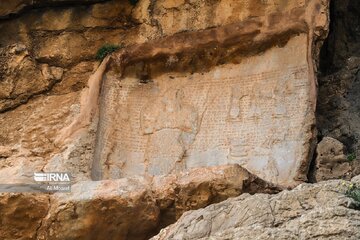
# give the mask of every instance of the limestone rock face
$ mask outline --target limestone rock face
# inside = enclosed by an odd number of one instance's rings
[[[329,137],[325,137],[317,146],[317,153],[316,164],[315,177],[317,181],[332,179],[336,179],[348,176],[351,176],[351,166],[349,161],[344,153],[345,148],[343,144],[337,140]]]
[[[0,233],[1,239],[37,239],[37,229],[41,226],[43,218],[45,217],[49,209],[50,204],[48,196],[39,194],[27,194],[17,193],[7,194],[1,193],[0,196]]]
[[[262,1],[230,0],[208,1],[143,0],[134,5],[127,1],[72,1],[62,0],[34,1],[3,1],[0,11],[0,39],[0,184],[31,183],[34,172],[71,172],[74,184],[71,193],[47,195],[19,194],[0,194],[0,239],[147,239],[178,219],[186,211],[201,208],[244,193],[273,193],[285,188],[291,188],[307,180],[308,169],[315,149],[316,63],[322,42],[327,35],[329,20],[329,0]],[[250,207],[261,207],[248,221],[260,221],[264,229],[289,221],[290,233],[296,227],[298,216],[308,213],[317,216],[318,212],[311,212],[331,193],[325,190],[323,198],[315,197],[314,192],[320,193],[319,187],[302,187],[296,190],[290,200],[286,201],[288,192],[273,197],[269,195],[242,196],[250,205],[242,205],[237,208],[236,214],[247,212]],[[100,63],[95,58],[96,51],[106,43],[120,45],[120,49]],[[334,204],[336,213],[341,221],[343,214],[349,214],[349,223],[352,230],[353,211]],[[269,211],[277,206],[272,201],[281,202],[278,220]],[[336,215],[329,210],[320,216],[323,224],[332,224],[323,219]],[[289,213],[282,210],[294,203],[294,212]],[[225,222],[225,217],[219,213],[218,226]],[[295,199],[298,193],[301,197],[299,205]],[[24,210],[23,206],[31,206],[31,211]],[[191,231],[203,229],[194,225]],[[229,207],[229,216],[236,217]],[[205,235],[194,233],[197,238]]]
[[[274,193],[281,190],[265,182],[238,166],[230,166],[195,169],[179,175],[172,175],[150,178],[137,177],[114,180],[92,181],[81,181],[72,186],[72,190],[70,194],[58,193],[53,195],[15,194],[0,194],[0,209],[1,217],[0,236],[4,239],[17,239],[17,235],[23,239],[106,239],[139,239],[147,239],[157,233],[159,229],[173,223],[186,211],[203,207],[224,200],[229,197],[234,197],[246,192],[253,193],[261,191]]]
[[[292,239],[345,239],[354,240],[360,238],[360,216],[359,211],[352,208],[354,201],[344,196],[345,188],[341,181],[330,181],[312,185],[310,184],[303,184],[290,191],[284,191],[275,195],[258,194],[254,195],[244,194],[236,198],[229,199],[221,203],[212,205],[206,208],[188,212],[183,215],[176,223],[162,230],[159,235],[155,236],[152,240],[159,240],[170,239],[174,240],[201,239]],[[354,183],[360,183],[355,178]]]
[[[0,93],[0,112],[13,108],[27,101],[30,96],[41,93],[52,88],[54,84],[62,79],[63,69],[58,67],[51,67],[47,64],[37,65],[32,58],[26,46],[22,44],[14,44],[4,48],[0,48],[1,64],[1,68],[0,70],[2,77],[0,84],[1,88]]]
[[[318,51],[312,40],[319,38],[327,26],[327,1],[309,2],[298,1],[281,5],[282,11],[270,3],[251,4],[243,9],[239,9],[238,22],[226,22],[221,27],[180,34],[126,48],[114,55],[113,69],[121,69],[122,73],[109,71],[104,82],[100,103],[100,114],[97,141],[92,175],[99,179],[113,179],[135,175],[159,175],[182,171],[196,167],[230,164],[239,164],[267,181],[286,186],[293,186],[305,179],[313,149],[316,94],[313,57]],[[253,6],[262,10],[252,12],[252,17],[247,17]],[[262,46],[268,46],[268,49],[258,50]]]
[[[75,181],[89,179],[94,146],[95,132],[90,129],[86,135],[67,145],[60,147],[54,144],[55,139],[61,129],[70,124],[72,120],[79,112],[80,91],[85,87],[89,77],[98,65],[95,56],[97,49],[105,43],[121,43],[123,37],[130,42],[134,42],[135,35],[132,29],[135,25],[130,15],[132,6],[127,1],[121,2],[117,1],[95,4],[86,4],[92,1],[72,1],[60,7],[52,7],[52,1],[40,1],[29,1],[34,4],[35,9],[28,8],[17,16],[0,21],[0,86],[0,147],[8,150],[0,159],[0,178],[2,183],[17,182],[30,183],[34,171],[63,171],[72,172]],[[16,1],[5,1],[0,6],[6,8],[6,2],[15,4]],[[95,121],[92,126],[97,126]],[[81,2],[87,3],[81,6]]]
[[[51,123],[53,129],[58,128],[58,136],[47,136],[45,145],[34,150],[31,145],[21,145],[19,139],[33,140],[42,135],[41,128],[34,128],[30,125],[8,135],[9,131],[17,128],[16,122],[7,122],[4,130],[0,130],[0,141],[15,153],[26,152],[27,159],[42,158],[34,164],[29,164],[28,171],[72,171],[78,180],[95,179],[115,179],[134,176],[163,175],[182,172],[193,168],[231,164],[238,164],[267,181],[289,187],[305,180],[313,150],[316,96],[314,60],[317,56],[321,40],[326,36],[328,21],[328,1],[322,0],[311,1],[273,2],[256,1],[252,3],[224,0],[214,4],[200,1],[193,5],[186,2],[159,1],[155,3],[145,2],[132,6],[129,2],[109,1],[102,3],[71,7],[67,5],[53,10],[45,8],[30,10],[16,18],[0,22],[0,30],[6,34],[0,40],[3,50],[4,62],[2,68],[5,74],[1,83],[0,98],[1,120],[10,117],[31,115],[32,109],[15,108],[37,97],[36,102],[46,105],[32,119],[47,115],[46,101],[54,95],[61,104],[51,110],[60,112]],[[113,56],[104,81],[95,86],[89,81],[87,86],[86,80],[97,66],[94,60],[95,51],[105,42],[120,44],[125,47]],[[85,87],[84,91],[95,92],[101,88],[99,102],[94,96],[82,102],[92,102],[91,111],[85,109],[81,101],[83,94],[78,91]],[[63,138],[61,129],[75,121],[82,122],[81,131]],[[12,162],[27,161],[22,153],[8,157]],[[2,162],[1,173],[13,172],[11,165]],[[91,119],[80,121],[83,111],[90,112]],[[22,180],[24,174],[17,170],[17,178]]]

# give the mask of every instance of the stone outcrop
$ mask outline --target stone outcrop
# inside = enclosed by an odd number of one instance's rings
[[[351,178],[351,163],[348,159],[344,152],[345,148],[343,144],[337,140],[329,137],[325,137],[317,146],[317,155],[316,159],[315,179],[317,182],[330,179],[337,179],[345,177]]]
[[[320,48],[329,30],[329,0],[264,1],[260,0],[179,1],[169,0],[118,1],[74,0],[49,0],[38,1],[16,0],[3,2],[0,10],[0,184],[31,183],[34,172],[71,172],[74,184],[70,194],[0,193],[0,239],[148,239],[170,224],[180,219],[153,239],[247,239],[257,237],[263,239],[327,239],[358,238],[359,215],[337,181],[324,182],[316,185],[300,185],[295,190],[269,195],[313,179],[319,181],[341,177],[349,179],[360,169],[357,161],[349,161],[349,155],[359,156],[357,138],[358,122],[357,109],[359,58],[353,57],[344,62],[344,54],[333,54],[342,59],[343,69],[327,76],[320,74],[320,101],[317,101],[317,71]],[[106,43],[116,44],[121,48],[99,64],[94,53]],[[314,155],[317,136],[315,114],[318,105],[317,120],[320,131],[314,166],[309,175],[310,163]],[[332,115],[328,113],[335,106],[338,111]],[[320,61],[321,70],[327,63]],[[355,42],[350,48],[355,52]],[[240,195],[216,205],[211,205]],[[203,208],[194,212],[186,211]]]
[[[173,240],[202,239],[294,239],[345,239],[354,240],[360,238],[360,215],[358,210],[354,209],[356,205],[353,199],[345,197],[344,193],[350,182],[342,182],[337,180],[313,184],[303,184],[290,191],[284,191],[276,195],[258,194],[254,195],[244,194],[236,198],[229,199],[221,203],[212,205],[206,208],[188,212],[183,215],[176,223],[164,229],[155,237],[151,240],[162,240],[169,239]],[[359,184],[359,177],[352,182]]]
[[[0,193],[0,233],[1,239],[7,240],[10,239],[37,239],[37,229],[41,226],[43,218],[47,215],[50,205],[48,196],[39,194],[26,194],[16,193],[8,194]]]
[[[179,175],[171,175],[151,178],[135,177],[116,180],[92,181],[81,181],[72,186],[72,190],[70,194],[58,193],[53,195],[24,193],[4,194],[0,195],[0,205],[1,219],[0,236],[4,239],[14,239],[18,236],[24,239],[104,239],[104,235],[109,239],[147,239],[157,233],[159,229],[173,223],[186,211],[203,207],[244,193],[266,192],[273,193],[282,190],[265,182],[235,164],[234,166],[218,167],[196,169]]]
[[[14,44],[0,50],[1,67],[0,72],[2,76],[0,84],[1,88],[0,93],[0,112],[10,109],[23,103],[27,102],[30,96],[45,92],[53,87],[55,83],[61,81],[63,74],[63,69],[58,67],[51,67],[47,64],[37,65],[36,64],[31,57],[29,51],[25,45],[19,44]]]
[[[319,93],[317,111],[317,127],[319,131],[318,138],[331,137],[341,142],[344,146],[344,154],[345,154],[351,169],[348,174],[341,177],[350,177],[360,174],[360,163],[359,159],[360,153],[360,111],[359,107],[360,91],[360,16],[360,3],[357,1],[342,1],[334,0],[331,6],[331,30],[329,36],[326,40],[320,56],[320,70],[318,74],[319,84]]]
[[[190,7],[196,8],[189,13],[186,2],[174,4],[170,1],[132,6],[129,2],[121,3],[111,1],[87,6],[83,8],[79,6],[59,8],[53,12],[40,9],[29,11],[15,19],[6,20],[0,27],[5,34],[0,43],[9,47],[3,48],[5,76],[0,101],[0,111],[6,112],[37,96],[44,100],[54,95],[65,94],[61,99],[74,99],[77,103],[69,106],[73,111],[62,115],[55,125],[59,129],[57,138],[48,137],[49,150],[40,149],[32,156],[32,149],[12,145],[18,134],[6,135],[7,130],[15,129],[13,124],[8,124],[2,134],[4,144],[18,152],[31,152],[26,156],[41,158],[41,165],[26,170],[73,171],[79,180],[89,179],[91,169],[92,179],[113,179],[137,175],[158,175],[176,173],[197,167],[232,164],[239,164],[265,180],[285,186],[293,186],[305,180],[313,150],[314,130],[314,109],[316,102],[316,88],[314,59],[319,52],[319,42],[326,36],[328,20],[328,1],[299,1],[278,4],[267,2],[255,2],[228,12],[224,6],[234,1],[225,1],[214,5],[199,3]],[[102,71],[90,78],[87,85],[82,73],[87,77],[95,65],[92,59],[95,51],[104,41],[121,44],[126,47],[112,56],[110,67],[103,84],[100,80]],[[187,15],[181,15],[185,21],[198,17],[192,26],[185,23],[171,25],[169,19],[179,17],[171,14],[174,8]],[[219,12],[211,21],[205,21],[212,11]],[[62,21],[48,21],[56,13]],[[21,154],[7,158],[18,162]],[[102,90],[99,102],[96,98],[102,83]],[[1,171],[6,172],[10,166],[4,166]],[[34,81],[23,83],[28,77]],[[81,96],[78,90],[85,87]],[[60,131],[64,124],[70,126]],[[39,135],[38,129],[31,136]],[[12,114],[20,113],[17,108]],[[221,86],[222,94],[217,93]]]
[[[219,165],[237,163],[266,180],[286,186],[294,186],[300,181],[305,181],[310,159],[312,155],[314,134],[314,113],[316,102],[316,82],[314,74],[315,69],[313,59],[319,51],[316,44],[324,35],[328,23],[327,12],[327,1],[285,4],[281,13],[272,5],[257,5],[265,8],[267,15],[254,16],[238,22],[211,29],[173,35],[160,40],[152,41],[124,48],[112,57],[112,65],[115,71],[107,73],[101,95],[99,120],[92,172],[93,180],[125,177],[135,175],[159,175],[182,171],[195,167]],[[81,106],[80,118],[91,106]],[[65,133],[78,131],[70,126]],[[101,86],[99,81],[94,87],[95,91]],[[266,84],[270,87],[259,89],[261,84]],[[217,91],[220,85],[223,89],[221,94]],[[288,118],[292,114],[291,126]],[[147,84],[139,85],[144,79]],[[259,47],[263,54],[259,57]],[[240,13],[248,11],[246,7]],[[65,134],[65,139],[72,134]]]
[[[93,68],[95,60],[94,56],[98,48],[105,43],[118,43],[118,36],[127,32],[130,36],[136,23],[129,15],[132,7],[127,0],[122,3],[115,1],[89,5],[73,4],[77,1],[72,2],[59,8],[42,8],[29,10],[15,18],[0,21],[0,30],[3,34],[0,40],[0,73],[1,78],[0,85],[0,112],[5,112],[27,102],[31,98],[45,93],[60,94],[82,90]],[[45,6],[66,1],[21,1],[31,5],[45,4]],[[7,4],[14,4],[20,1],[5,1],[0,7],[11,11]],[[133,42],[133,37],[128,37],[126,41]],[[77,2],[89,3],[93,1],[86,0]]]
[[[125,177],[179,173],[192,168],[231,164],[239,164],[264,180],[288,187],[306,180],[307,172],[314,148],[315,130],[314,108],[316,103],[315,61],[322,39],[326,37],[328,21],[328,1],[262,2],[251,2],[241,7],[237,1],[224,0],[216,4],[201,2],[191,5],[185,2],[162,1],[132,5],[128,2],[108,1],[96,4],[49,9],[45,8],[29,10],[15,18],[0,22],[0,28],[5,34],[0,40],[3,51],[3,76],[0,102],[1,122],[6,123],[0,131],[0,142],[13,153],[1,162],[0,178],[5,178],[9,172],[15,173],[17,181],[28,179],[33,171],[68,171],[73,173],[76,181],[94,179],[115,179]],[[103,81],[100,76],[105,70],[105,65],[99,72],[93,55],[105,41],[125,46],[112,56]],[[52,130],[44,132],[40,125],[46,126],[45,119]],[[57,114],[48,115],[48,106]],[[20,123],[23,118],[30,122],[26,125]],[[30,106],[39,106],[34,114]],[[62,21],[49,21],[55,16]],[[225,8],[233,3],[234,9]],[[24,163],[29,167],[20,168]]]

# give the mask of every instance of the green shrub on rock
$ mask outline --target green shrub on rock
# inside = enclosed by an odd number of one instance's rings
[[[354,184],[350,184],[348,187],[348,188],[345,193],[346,196],[353,199],[356,203],[360,204],[360,187]]]
[[[96,59],[100,61],[101,61],[109,54],[110,54],[115,51],[121,48],[122,46],[111,44],[106,44],[99,48],[96,54]]]
[[[348,155],[347,158],[348,161],[351,162],[355,160],[356,160],[356,154],[354,153],[352,153]]]

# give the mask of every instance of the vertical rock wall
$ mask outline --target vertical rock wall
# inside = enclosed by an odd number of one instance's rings
[[[82,6],[63,3],[51,10],[44,5],[39,9],[25,9],[24,13],[3,21],[0,27],[6,34],[1,39],[4,63],[0,107],[3,112],[0,119],[5,127],[1,131],[0,139],[4,146],[3,177],[9,171],[15,172],[19,178],[25,178],[35,170],[73,172],[77,180],[89,179],[91,170],[102,178],[118,178],[135,175],[157,175],[175,173],[196,167],[238,163],[269,181],[288,186],[304,181],[312,153],[312,140],[314,136],[314,108],[316,100],[315,59],[319,50],[319,44],[326,35],[328,20],[328,1],[238,1],[224,0],[216,3],[201,1],[192,4],[170,1],[145,1],[134,6],[113,1]],[[84,132],[78,134],[64,144],[54,142],[60,131],[80,115],[79,90],[86,86],[86,79],[97,66],[93,57],[96,49],[105,42],[122,44],[132,60],[122,67],[126,71],[120,74],[115,71],[118,63],[113,62],[104,82],[98,115],[100,121],[98,127],[96,117]],[[51,125],[51,130],[42,135],[41,128],[29,124],[24,126],[21,119],[30,114],[30,107],[20,106],[35,97],[30,106],[42,105],[32,119],[41,125]],[[59,114],[47,115],[47,101],[54,102],[52,109]],[[29,161],[27,169],[10,167],[15,161],[19,167]],[[8,121],[18,117],[19,121]]]
[[[108,74],[104,82],[100,110],[100,118],[95,156],[95,175],[105,178],[118,178],[136,175],[160,175],[184,171],[191,168],[237,163],[268,181],[285,186],[292,186],[298,181],[306,181],[306,175],[313,149],[316,95],[313,57],[319,51],[315,43],[316,39],[323,37],[327,26],[327,4],[319,2],[295,5],[284,5],[282,15],[269,4],[259,4],[258,8],[265,7],[269,15],[252,18],[255,23],[245,22],[235,31],[250,33],[239,36],[228,34],[229,27],[211,32],[199,31],[199,34],[179,34],[178,38],[183,40],[171,43],[177,37],[167,38],[157,44],[156,41],[124,51],[124,59],[129,62],[128,70],[121,74],[114,72]],[[156,57],[167,56],[156,64]],[[188,51],[192,52],[191,56],[184,56]],[[168,45],[177,47],[167,50]],[[201,39],[191,41],[189,37]],[[207,62],[206,58],[212,58],[212,62]],[[251,33],[253,24],[257,25]],[[255,49],[262,45],[264,49]],[[212,38],[212,34],[219,35]],[[249,10],[245,8],[240,12]]]
[[[317,124],[319,131],[318,139],[327,145],[327,149],[338,149],[338,142],[343,145],[343,150],[344,156],[339,159],[336,157],[328,158],[326,165],[313,170],[320,172],[324,171],[330,173],[326,175],[321,174],[313,177],[320,179],[329,179],[341,177],[348,179],[360,173],[360,107],[360,94],[360,3],[357,1],[343,1],[333,0],[331,6],[331,21],[329,37],[326,41],[322,50],[320,59],[319,86],[319,96],[317,112]],[[330,155],[325,151],[318,151],[318,156],[315,165],[322,165],[321,155]],[[337,139],[331,141],[332,145],[327,139],[330,138]]]

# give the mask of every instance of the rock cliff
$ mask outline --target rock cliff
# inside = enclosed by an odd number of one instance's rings
[[[344,187],[338,187],[339,182],[331,181],[313,185],[304,183],[339,178],[350,179],[360,173],[358,133],[359,121],[358,97],[359,47],[360,6],[353,1],[307,0],[284,1],[280,0],[148,0],[132,1],[100,0],[7,0],[0,3],[0,175],[0,233],[0,239],[148,239],[161,232],[155,239],[247,239],[251,237],[262,239],[356,239],[360,219],[355,200],[345,196]],[[34,183],[34,172],[69,172],[72,176],[71,193],[33,193],[31,189],[24,192],[15,187]],[[117,50],[101,60],[95,56],[97,51],[106,51],[109,46]]]
[[[103,3],[71,7],[65,4],[54,8],[37,8],[36,4],[18,17],[5,20],[0,27],[7,33],[2,37],[3,53],[3,91],[1,102],[3,128],[1,134],[5,152],[11,152],[4,160],[1,177],[6,178],[7,172],[14,172],[20,181],[35,171],[71,171],[77,180],[115,179],[132,176],[152,176],[177,173],[199,167],[238,164],[267,181],[289,188],[305,180],[314,147],[315,131],[316,79],[315,72],[320,43],[326,36],[328,24],[328,2],[319,0],[287,3],[265,2],[220,2],[216,4],[201,1],[194,5],[169,1],[152,2],[134,5],[109,1]],[[93,55],[105,41],[124,47],[105,61],[91,77],[91,69],[97,68]],[[234,4],[231,9],[224,8],[225,4]],[[213,12],[215,17],[207,21]]]

